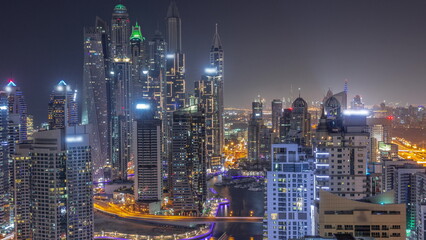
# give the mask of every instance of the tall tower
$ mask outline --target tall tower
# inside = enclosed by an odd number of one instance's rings
[[[274,99],[271,104],[272,106],[272,130],[273,132],[278,134],[279,132],[280,119],[283,112],[283,103],[282,101],[278,99]]]
[[[186,88],[185,83],[185,55],[182,51],[181,28],[181,20],[175,0],[172,0],[169,6],[166,19],[166,29],[167,27],[166,36],[167,41],[166,68],[167,87],[166,102],[166,112],[172,112],[180,108],[185,107]]]
[[[206,143],[205,124],[206,120],[204,115],[195,105],[173,112],[172,140],[171,183],[173,203],[173,208],[176,213],[200,213],[207,195],[206,174]]]
[[[130,47],[131,53],[130,55],[132,68],[131,79],[132,77],[131,84],[131,105],[134,106],[136,102],[137,102],[144,98],[148,98],[151,96],[145,96],[145,88],[149,89],[150,85],[146,83],[148,79],[146,70],[147,71],[145,51],[145,39],[142,35],[141,28],[137,22],[136,22],[135,26],[132,26],[132,30],[130,38]]]
[[[9,175],[8,156],[7,125],[8,127],[8,109],[7,94],[4,92],[0,92],[0,143],[1,141],[0,148],[0,234],[6,234],[10,225],[10,221],[9,204],[8,200],[10,195]]]
[[[105,22],[97,17],[96,26],[84,29],[84,50],[83,83],[83,100],[82,123],[91,125],[92,129],[91,133],[92,145],[92,156],[94,168],[93,177],[96,179],[105,178],[104,169],[109,164],[110,158],[110,129],[109,125],[110,121],[108,93],[110,71],[108,71],[108,40],[107,27]]]
[[[126,179],[128,165],[131,161],[130,150],[132,136],[131,135],[132,121],[131,110],[132,88],[130,42],[130,20],[125,5],[119,4],[114,7],[111,24],[111,65],[110,72],[112,76],[109,86],[109,98],[111,102],[110,106],[111,146],[111,160],[113,172],[113,178],[122,179]]]
[[[181,20],[177,6],[176,1],[177,0],[171,0],[171,1],[168,8],[166,20],[167,35],[168,51],[170,53],[180,53],[182,50],[181,28]]]
[[[135,179],[134,183],[135,195],[135,200],[141,203],[161,202],[163,190],[162,187],[162,134],[161,127],[162,123],[160,119],[155,119],[155,109],[152,108],[152,105],[145,102],[136,104],[136,117],[133,123],[133,154],[135,157]]]

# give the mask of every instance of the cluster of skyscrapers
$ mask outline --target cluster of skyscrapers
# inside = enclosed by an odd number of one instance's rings
[[[135,196],[140,202],[161,201],[165,198],[170,199],[175,213],[182,214],[199,213],[206,196],[206,172],[222,169],[223,125],[223,89],[224,55],[217,26],[210,51],[210,63],[201,79],[195,82],[195,91],[193,95],[186,91],[185,66],[185,54],[182,47],[182,21],[175,1],[171,1],[167,13],[165,38],[158,29],[151,39],[144,38],[140,24],[136,22],[132,26],[127,8],[120,3],[114,7],[110,25],[98,17],[94,27],[85,28],[84,41],[84,65],[83,122],[93,126],[92,139],[92,150],[95,179],[100,181],[119,180],[126,180],[130,174],[135,173]]]
[[[284,109],[280,100],[272,101],[272,128],[267,128],[269,139],[258,138],[262,133],[262,102],[256,100],[253,104],[253,113],[249,126],[248,152],[249,160],[262,162],[266,161],[268,166],[266,199],[265,204],[264,239],[324,239],[344,237],[383,239],[387,238],[400,239],[424,239],[424,191],[425,167],[411,160],[406,160],[398,158],[398,147],[392,143],[389,136],[391,117],[365,109],[360,97],[356,96],[352,102],[351,108],[347,108],[347,87],[344,91],[334,94],[329,90],[323,101],[318,122],[311,127],[311,114],[306,101],[299,97],[295,100],[290,108]],[[262,144],[272,142],[270,149],[262,149]]]
[[[0,95],[0,150],[1,154],[0,169],[0,234],[14,232],[16,239],[93,239],[94,226],[93,203],[93,182],[125,180],[134,175],[134,194],[136,202],[149,205],[153,203],[158,208],[164,204],[176,214],[200,214],[207,196],[206,177],[208,171],[215,171],[222,168],[223,127],[223,89],[224,55],[217,27],[210,52],[210,62],[203,75],[195,84],[195,94],[186,91],[185,72],[185,55],[182,49],[181,20],[175,1],[171,1],[166,18],[166,38],[158,29],[150,39],[143,37],[140,23],[131,24],[127,8],[121,4],[115,5],[110,24],[97,16],[94,27],[84,28],[84,54],[82,104],[79,112],[77,93],[65,81],[61,81],[54,87],[49,100],[47,122],[38,131],[34,131],[32,116],[27,114],[27,107],[22,91],[11,79]],[[162,201],[167,198],[167,204]]]

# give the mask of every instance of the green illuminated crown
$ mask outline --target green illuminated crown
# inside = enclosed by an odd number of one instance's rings
[[[127,10],[125,6],[121,4],[119,4],[115,6],[114,9],[115,10],[123,10],[123,11]]]
[[[137,22],[135,23],[137,24],[133,27],[132,28],[132,33],[130,38],[131,40],[133,39],[137,39],[141,41],[145,40],[146,39],[142,36],[141,29]]]

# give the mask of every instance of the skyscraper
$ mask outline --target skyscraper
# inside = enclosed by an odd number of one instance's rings
[[[144,92],[147,92],[150,97],[154,100],[153,103],[156,110],[156,116],[161,119],[164,119],[165,102],[166,90],[166,74],[165,70],[166,66],[166,51],[167,45],[162,34],[159,30],[156,30],[153,38],[149,40],[148,45],[148,67],[147,80],[145,85],[150,87],[144,88]]]
[[[218,73],[216,67],[206,69],[206,74],[202,76],[201,80],[195,82],[195,96],[198,100],[202,111],[204,112],[206,119],[206,138],[208,162],[208,168],[214,171],[220,170],[223,165],[221,159],[224,139],[223,110],[223,82],[221,77]]]
[[[197,214],[201,213],[202,207],[207,195],[206,174],[206,147],[205,117],[203,113],[199,111],[198,106],[194,105],[189,107],[178,110],[173,113],[172,135],[172,145],[171,178],[171,187],[174,212],[178,214]]]
[[[253,161],[259,164],[267,163],[270,159],[271,139],[271,134],[270,129],[265,126],[263,116],[263,100],[259,98],[252,102],[252,112],[248,127],[248,143],[247,141],[248,159],[249,161]]]
[[[131,105],[132,81],[131,76],[130,39],[131,35],[130,28],[130,20],[125,5],[119,4],[114,7],[111,23],[111,65],[110,72],[112,76],[109,86],[109,98],[111,102],[110,107],[111,145],[111,160],[114,178],[121,179],[127,179],[127,171],[128,165],[131,161],[130,150],[132,135],[131,137],[132,119]]]
[[[56,86],[52,92],[50,98],[48,109],[48,117],[49,129],[63,129],[68,126],[74,126],[78,124],[78,111],[76,98],[77,96],[77,91],[72,91],[71,87],[65,83],[62,79]]]
[[[11,79],[6,86],[5,89],[7,95],[8,107],[8,118],[7,131],[8,151],[7,158],[8,156],[9,178],[9,192],[8,196],[10,205],[11,217],[12,222],[13,220],[13,202],[14,174],[13,175],[15,162],[11,157],[15,152],[16,145],[26,140],[27,138],[27,105],[22,91],[16,85]]]
[[[145,36],[144,38],[142,34],[140,25],[136,22],[135,26],[132,26],[132,31],[130,37],[130,48],[131,70],[132,68],[131,77],[131,106],[135,106],[136,102],[137,102],[144,98],[149,99],[151,98],[150,93],[149,95],[150,86],[147,75],[148,75],[148,69],[146,61]]]
[[[8,141],[7,136],[8,132],[8,107],[7,94],[4,92],[0,92],[0,234],[6,233],[11,230],[10,215],[9,203],[10,195],[10,186],[8,152]]]
[[[172,0],[169,6],[166,19],[166,36],[167,42],[166,65],[166,80],[167,84],[166,95],[166,108],[167,112],[171,112],[185,106],[186,89],[185,82],[185,55],[182,51],[181,28],[181,20],[175,0]]]
[[[91,134],[92,144],[92,156],[94,168],[93,175],[95,179],[110,177],[104,175],[104,169],[106,165],[110,163],[110,118],[109,105],[110,101],[107,100],[109,95],[108,86],[111,74],[108,70],[108,59],[109,55],[108,44],[108,29],[105,22],[101,19],[97,18],[95,27],[89,27],[84,29],[84,49],[83,86],[82,124],[91,124],[92,130]]]
[[[93,239],[93,193],[92,166],[88,127],[83,125],[34,133],[34,142],[19,145],[17,152],[13,157],[17,162],[15,169],[16,178],[15,189],[16,216],[17,220],[16,231],[18,239],[28,239],[29,234],[34,239],[51,239],[55,240],[68,239]],[[27,230],[30,226],[32,231]]]
[[[280,119],[283,112],[283,105],[282,101],[278,99],[274,99],[272,102],[272,132],[275,133],[279,134]]]
[[[155,111],[150,103],[142,102],[137,104],[136,105],[136,118],[133,124],[133,154],[135,158],[135,178],[134,182],[135,200],[139,202],[143,202],[147,203],[154,202],[160,202],[162,198],[162,155],[162,141],[161,120],[154,118]]]

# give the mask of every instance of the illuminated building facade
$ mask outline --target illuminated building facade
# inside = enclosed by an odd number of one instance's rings
[[[135,178],[134,182],[135,196],[135,200],[139,202],[146,202],[161,201],[163,192],[162,185],[162,131],[161,129],[162,121],[154,118],[155,109],[152,109],[152,104],[140,103],[136,105],[136,118],[133,124],[133,142],[132,147],[134,152],[133,154],[135,158]]]
[[[0,233],[6,233],[10,231],[10,211],[9,207],[10,191],[9,165],[8,152],[8,141],[7,137],[8,131],[8,105],[7,94],[4,92],[0,92],[0,142],[1,140],[0,149]]]
[[[317,129],[315,138],[316,174],[316,182],[317,188],[329,191],[338,195],[352,199],[360,199],[370,195],[368,181],[367,166],[370,160],[370,136],[366,122],[366,116],[370,113],[365,110],[348,110],[342,111],[340,103],[335,97],[329,97],[324,104],[324,109]]]
[[[71,86],[67,85],[63,80],[58,83],[54,89],[51,94],[49,103],[48,108],[48,117],[49,129],[63,129],[69,126],[74,126],[78,124],[78,110],[76,98],[77,96],[77,91],[72,91]]]
[[[207,153],[208,161],[207,159],[208,168],[212,171],[217,171],[221,169],[223,165],[222,160],[222,153],[224,138],[223,131],[224,127],[223,122],[223,101],[223,82],[220,75],[217,74],[217,68],[207,68],[205,76],[204,74],[201,80],[195,82],[195,96],[199,101],[201,110],[202,110],[206,117],[206,135]]]
[[[205,75],[201,76],[201,80],[195,82],[195,96],[200,104],[201,110],[205,113],[206,119],[207,151],[208,161],[207,159],[208,168],[212,171],[218,171],[223,167],[222,156],[224,141],[224,118],[223,114],[224,110],[223,88],[224,80],[223,82],[224,70],[224,53],[218,31],[217,24],[212,45],[210,52],[210,67],[205,69]]]
[[[185,106],[186,91],[185,80],[185,55],[182,51],[181,26],[181,20],[175,0],[172,0],[169,6],[166,19],[166,35],[167,43],[166,66],[166,112],[172,112]]]
[[[118,179],[127,179],[127,175],[128,165],[131,161],[131,137],[132,120],[131,109],[132,89],[130,49],[130,21],[127,9],[124,5],[119,4],[114,7],[111,23],[111,66],[110,73],[112,74],[109,86],[110,111],[111,141],[111,159],[113,178]]]
[[[264,239],[277,240],[298,239],[306,235],[313,235],[315,232],[314,210],[313,212],[314,205],[315,185],[313,166],[313,159],[309,158],[309,154],[306,154],[299,144],[272,144],[272,150],[271,171],[267,171],[267,195],[264,224],[265,228],[264,235]]]
[[[173,113],[172,135],[172,155],[170,180],[174,212],[178,214],[197,214],[201,213],[202,207],[207,195],[206,174],[206,144],[205,117],[203,113],[199,111],[197,104],[192,106],[178,110]]]
[[[106,166],[110,163],[110,124],[109,112],[108,89],[109,77],[111,74],[108,70],[108,59],[109,55],[108,42],[108,28],[103,20],[96,18],[96,27],[84,28],[84,50],[83,87],[82,124],[91,124],[92,130],[91,138],[92,140],[92,156],[94,167],[94,171],[93,175],[95,179],[106,178],[111,178],[104,171]]]
[[[15,170],[16,177],[15,186],[15,201],[16,207],[15,212],[17,224],[15,231],[19,239],[28,239],[28,235],[33,239],[52,239],[56,240],[69,239],[81,239],[86,240],[93,239],[94,223],[93,214],[92,165],[89,138],[89,130],[87,126],[83,125],[34,133],[34,139],[32,143],[25,143],[18,146],[17,153],[12,157],[18,161]]]

